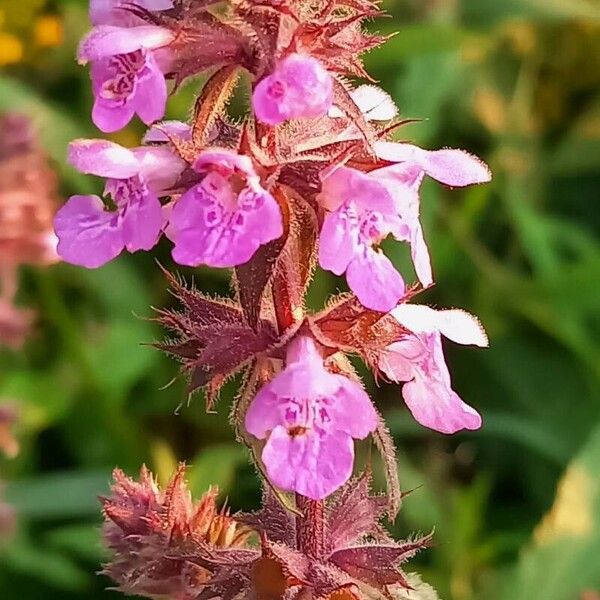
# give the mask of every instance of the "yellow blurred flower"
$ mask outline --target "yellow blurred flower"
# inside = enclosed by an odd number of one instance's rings
[[[0,66],[17,63],[23,59],[23,44],[17,37],[9,33],[4,32],[0,32]]]
[[[474,91],[473,104],[474,113],[483,124],[492,132],[497,134],[506,130],[508,121],[508,107],[506,101],[500,93],[488,87],[479,87]]]
[[[63,41],[63,26],[61,21],[57,15],[43,15],[36,20],[34,26],[34,39],[37,46],[42,47],[52,47],[61,45]]]
[[[590,535],[594,529],[594,517],[592,501],[597,491],[598,483],[586,469],[578,465],[570,466],[559,484],[556,498],[554,504],[534,532],[534,541],[539,547],[553,542],[563,536],[584,538]]]

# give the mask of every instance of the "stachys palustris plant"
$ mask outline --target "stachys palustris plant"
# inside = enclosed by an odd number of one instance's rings
[[[427,150],[391,139],[403,123],[389,95],[372,84],[354,86],[349,80],[369,79],[359,56],[387,40],[364,30],[364,22],[381,14],[378,4],[367,0],[231,0],[217,3],[210,0],[91,0],[92,28],[79,46],[78,59],[91,65],[94,123],[104,132],[116,131],[138,116],[149,128],[140,147],[128,149],[106,140],[75,140],[69,148],[69,160],[79,171],[106,178],[104,197],[75,195],[59,210],[55,222],[59,254],[66,261],[89,268],[99,267],[126,251],[151,250],[164,234],[173,244],[172,257],[180,265],[233,269],[234,299],[210,298],[169,275],[171,289],[182,305],[181,311],[159,310],[158,319],[171,333],[158,347],[181,361],[191,392],[202,388],[211,410],[225,381],[241,372],[243,381],[231,415],[236,435],[250,450],[266,488],[260,512],[234,515],[216,508],[214,489],[195,505],[185,485],[183,466],[163,491],[145,468],[138,483],[117,470],[112,495],[104,500],[106,542],[114,554],[105,570],[125,593],[178,600],[241,599],[365,600],[371,598],[426,598],[435,593],[414,575],[405,575],[400,566],[431,541],[430,535],[397,542],[386,533],[381,519],[395,517],[402,497],[396,474],[394,442],[347,356],[358,355],[377,376],[403,385],[401,394],[418,422],[445,434],[481,427],[481,416],[453,391],[442,348],[442,335],[460,344],[487,346],[486,335],[476,318],[461,310],[439,310],[412,302],[419,292],[435,282],[419,214],[419,190],[425,175],[454,188],[489,181],[488,166],[460,149]],[[372,494],[368,466],[354,479],[354,442],[371,437],[384,458],[388,478],[387,494]],[[305,309],[305,293],[317,266],[345,278],[351,291],[331,298],[324,310],[310,314]],[[162,121],[169,92],[200,73],[206,77],[189,122]],[[409,244],[418,283],[409,285],[379,246],[386,237]],[[227,104],[238,87],[251,90],[248,115],[239,122],[228,115]]]

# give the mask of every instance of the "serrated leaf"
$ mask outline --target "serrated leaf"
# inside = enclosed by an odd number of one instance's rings
[[[175,336],[174,340],[170,339],[154,344],[155,347],[178,358],[183,363],[182,370],[189,378],[189,393],[207,385],[207,410],[211,410],[221,387],[228,379],[273,345],[276,339],[275,331],[269,321],[261,320],[254,329],[246,323],[240,307],[228,300],[209,298],[196,290],[187,287],[173,276],[169,276],[174,295],[183,303],[182,311],[159,310],[156,320],[165,326]]]
[[[353,479],[344,486],[337,494],[328,512],[329,542],[330,549],[340,548],[358,542],[366,536],[381,537],[383,532],[379,524],[386,510],[387,500],[383,495],[371,495],[370,488],[371,478],[369,472],[365,472],[357,479]]]
[[[339,349],[347,352],[360,354],[371,366],[376,366],[380,352],[390,344],[398,339],[404,330],[393,317],[387,314],[367,309],[360,304],[354,295],[345,294],[334,299],[329,307],[308,319],[311,329],[316,338],[326,346]]]
[[[384,545],[379,544],[348,547],[337,550],[330,556],[331,562],[355,578],[361,581],[377,587],[382,587],[395,584],[399,584],[407,587],[407,583],[403,573],[398,568],[400,564],[413,557],[421,550],[429,546],[431,539],[430,535],[416,540]]]
[[[205,84],[200,95],[196,101],[192,129],[192,141],[199,148],[205,147],[212,128],[218,119],[223,116],[228,102],[232,95],[240,75],[239,65],[226,65],[214,73]]]
[[[295,544],[296,532],[295,516],[282,506],[270,489],[264,489],[262,503],[260,510],[256,512],[247,514],[236,515],[236,518],[241,522],[248,525],[260,533],[273,542],[286,544],[291,546]]]
[[[396,456],[396,449],[388,428],[380,415],[377,429],[372,435],[383,462],[385,470],[388,502],[388,514],[391,520],[394,520],[400,508],[402,497],[398,475]]]

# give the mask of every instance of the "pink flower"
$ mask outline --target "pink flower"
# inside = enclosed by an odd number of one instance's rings
[[[83,64],[92,61],[91,73],[92,85],[95,100],[91,119],[102,132],[114,132],[124,127],[137,113],[141,120],[148,125],[163,117],[167,98],[167,88],[163,71],[168,61],[168,50],[164,49],[173,39],[173,34],[166,28],[150,25],[143,25],[129,28],[110,25],[101,25],[96,27],[82,40],[78,52],[79,61]]]
[[[133,3],[126,0],[90,0],[90,8],[89,6],[90,19],[93,25],[109,25],[130,26],[143,23],[141,19],[135,16],[131,11],[127,10],[127,6],[133,6],[140,7],[149,11],[159,11],[171,9],[174,5],[172,0],[135,0]]]
[[[331,76],[318,60],[309,56],[294,53],[289,55],[280,61],[273,72],[259,82],[254,91],[252,99],[252,103],[256,118],[260,121],[270,125],[276,125],[288,119],[314,118],[326,115],[332,104],[333,96],[333,82]]]
[[[404,294],[405,287],[403,279],[391,262],[377,247],[383,239],[400,228],[402,224],[394,199],[386,187],[368,174],[346,167],[340,167],[324,178],[318,200],[328,211],[320,234],[319,261],[321,267],[338,275],[345,272],[348,284],[363,305],[371,309],[387,312],[393,308]],[[414,195],[408,187],[402,186],[405,194]]]
[[[418,191],[424,175],[428,174],[448,185],[460,186],[487,181],[491,178],[487,166],[476,158],[460,150],[449,149],[429,152],[415,146],[378,141],[375,146],[378,157],[398,163],[366,173],[344,166],[322,175],[322,189],[318,199],[322,206],[328,210],[321,233],[319,258],[320,266],[338,275],[345,272],[349,286],[364,306],[373,310],[390,311],[404,294],[404,282],[390,261],[376,248],[387,235],[410,244],[412,259],[418,279],[426,287],[433,283],[431,264],[419,217],[420,207]]]
[[[194,170],[205,174],[201,183],[188,190],[174,205],[170,218],[169,235],[175,243],[173,258],[178,264],[193,266],[203,264],[214,267],[230,267],[246,263],[260,246],[280,237],[283,233],[283,223],[279,205],[273,196],[262,187],[249,157],[239,155],[224,149],[203,151],[194,164]]]
[[[488,342],[484,329],[475,317],[461,310],[435,310],[423,305],[401,304],[391,312],[398,322],[407,329],[407,334],[399,341],[390,345],[379,359],[379,368],[394,382],[405,382],[402,392],[405,402],[417,421],[425,426],[443,433],[451,434],[463,429],[475,430],[481,426],[481,416],[452,390],[450,376],[443,354],[441,335],[461,344],[471,344],[487,348]]]
[[[369,397],[360,385],[341,375],[328,372],[313,339],[299,335],[288,347],[285,370],[260,390],[248,410],[245,422],[246,429],[258,439],[267,439],[262,456],[269,477],[275,485],[285,490],[297,492],[315,500],[323,499],[344,484],[351,475],[354,457],[353,439],[364,439],[377,428],[378,417]]]
[[[90,268],[96,268],[115,258],[124,248],[131,252],[150,249],[156,244],[163,224],[162,209],[158,196],[173,184],[186,165],[166,148],[137,148],[130,150],[108,141],[100,140],[78,140],[71,143],[69,149],[69,160],[80,172],[106,177],[105,194],[112,197],[116,210],[107,210],[101,199],[95,195],[71,197],[55,216],[55,230],[59,240],[57,251],[65,261]]]

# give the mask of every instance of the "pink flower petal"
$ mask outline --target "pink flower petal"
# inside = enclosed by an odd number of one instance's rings
[[[191,139],[191,125],[182,121],[171,120],[158,123],[149,128],[142,140],[144,144],[167,142],[172,138],[187,140]]]
[[[259,245],[265,244],[273,240],[280,238],[283,234],[283,221],[279,205],[273,196],[258,186],[258,191],[254,191],[249,188],[242,190],[238,197],[238,204],[241,211],[243,211],[246,217],[246,232],[244,235],[250,240],[256,240]],[[252,254],[257,251],[253,249]]]
[[[483,327],[477,318],[465,311],[458,309],[438,311],[438,328],[441,333],[449,339],[457,343],[475,345],[481,347],[487,347],[489,343],[487,335]]]
[[[137,159],[132,151],[108,140],[94,139],[79,139],[70,143],[68,149],[68,161],[80,172],[108,178],[124,179],[134,176],[139,172],[140,166]]]
[[[261,194],[248,191],[240,193],[238,200],[225,197],[232,194],[228,183],[214,172],[207,176],[204,181],[187,192],[177,201],[171,216],[171,225],[175,236],[174,260],[180,264],[192,266],[203,264],[220,268],[232,267],[247,262],[261,245],[281,236],[283,232],[283,224],[279,206],[274,198],[265,191]],[[209,181],[217,186],[214,192],[204,187],[210,185]]]
[[[378,362],[378,368],[393,382],[397,383],[409,381],[415,377],[415,367],[412,360],[405,355],[405,342],[398,342],[388,346],[388,348],[380,354]]]
[[[331,76],[320,62],[315,58],[299,54],[290,54],[279,62],[274,72],[266,77],[256,85],[252,98],[252,104],[255,115],[258,120],[271,125],[276,125],[288,119],[309,118],[314,118],[326,115],[331,106],[333,97],[333,81]]]
[[[103,99],[97,96],[94,103],[92,111],[92,121],[103,133],[111,133],[119,130],[126,126],[134,116],[135,111],[131,103],[127,102],[123,103],[117,103]]]
[[[84,64],[90,61],[97,61],[112,56],[134,52],[143,48],[149,49],[156,48],[169,44],[175,35],[167,28],[151,25],[144,25],[131,28],[108,25],[100,25],[92,29],[81,41],[78,51],[78,59],[80,63]]]
[[[93,25],[111,25],[130,26],[143,22],[142,20],[123,8],[130,4],[134,4],[150,11],[158,11],[167,10],[173,7],[173,0],[137,0],[131,3],[126,0],[90,0],[90,19]]]
[[[328,496],[346,482],[351,475],[354,457],[353,441],[349,435],[339,431],[321,435],[314,431],[294,436],[289,435],[284,427],[278,426],[272,432],[263,450],[262,457],[270,480],[278,487],[284,490],[296,492],[314,500],[320,500]]]
[[[416,274],[419,280],[424,287],[430,287],[433,283],[433,275],[428,247],[425,241],[422,228],[420,222],[416,221],[413,225],[411,233],[411,255]]]
[[[167,100],[167,85],[163,74],[150,54],[146,58],[146,65],[148,72],[138,81],[134,98],[131,101],[134,108],[142,121],[147,125],[159,120],[164,116]]]
[[[378,157],[388,161],[401,163],[406,162],[416,164],[427,174],[438,181],[450,186],[460,187],[473,184],[486,182],[491,180],[490,170],[484,162],[462,150],[454,149],[445,149],[433,151],[424,150],[416,146],[391,142],[376,142],[375,150]]]
[[[448,149],[444,149],[430,152],[425,152],[420,164],[428,175],[440,182],[450,186],[462,187],[468,185],[487,182],[491,180],[491,174],[489,169],[485,163],[476,157],[462,150]]]
[[[261,388],[250,405],[246,413],[244,425],[246,430],[252,435],[259,439],[263,439],[282,422],[280,411],[280,407],[281,403],[278,396],[271,389],[270,385],[266,385]]]
[[[213,170],[226,178],[238,171],[249,179],[253,179],[257,178],[251,159],[247,156],[243,155],[239,155],[231,151],[216,149],[203,151],[194,162],[193,167],[198,172],[205,172]]]
[[[390,192],[394,200],[397,212],[400,216],[392,231],[396,239],[409,242],[411,247],[411,255],[416,274],[419,280],[425,288],[433,284],[433,275],[428,247],[424,238],[422,227],[419,219],[420,201],[417,190],[421,180],[420,176],[414,177],[414,173],[409,169],[405,169],[402,164],[380,169],[372,172],[372,176],[382,182]]]
[[[174,154],[168,147],[160,146],[156,147],[142,147],[131,149],[139,165],[139,174],[153,191],[157,192],[160,196],[162,192],[170,190],[186,167],[187,163]]]
[[[427,380],[421,377],[417,377],[412,381],[404,385],[402,393],[408,407],[416,420],[424,426],[446,434],[452,434],[463,429],[474,430],[481,427],[481,417],[474,409],[462,401],[453,390],[437,381]]]
[[[362,209],[376,211],[388,215],[395,215],[397,211],[396,203],[387,188],[369,174],[363,173],[355,169],[346,167],[339,167],[323,177],[321,193],[317,197],[318,202],[326,209],[330,211],[335,211],[344,203],[351,201]]]
[[[355,293],[362,305],[373,310],[388,312],[396,306],[404,294],[405,286],[402,277],[388,258],[380,252],[369,250],[356,256],[350,263],[346,272],[346,276],[349,287]]]
[[[347,212],[340,211],[336,211],[326,215],[320,235],[319,252],[319,263],[322,268],[330,271],[337,275],[343,274],[352,260],[356,252],[358,233],[358,228],[356,223],[352,221]]]
[[[123,238],[128,251],[133,252],[140,250],[149,250],[155,246],[158,240],[162,227],[163,221],[162,208],[158,199],[154,193],[148,192],[146,195],[139,199],[130,202],[125,211],[122,223]]]
[[[337,400],[328,409],[331,420],[337,430],[344,432],[356,439],[364,439],[377,428],[379,419],[372,402],[365,390],[357,383],[343,376],[336,376],[340,386],[335,395]]]
[[[253,112],[257,115],[257,119],[266,124],[271,125],[277,125],[289,118],[289,112],[283,104],[275,101],[272,96],[272,82],[270,78],[266,77],[257,84],[253,92],[252,99]]]
[[[481,424],[481,417],[473,408],[464,403],[452,389],[450,376],[444,357],[440,334],[437,330],[437,314],[432,308],[409,305],[401,305],[400,318],[404,326],[433,332],[407,334],[400,341],[390,345],[379,358],[379,367],[393,382],[408,381],[403,388],[403,397],[416,420],[423,425],[441,432],[450,434],[462,429],[477,429]]]
[[[397,116],[398,110],[390,95],[380,88],[374,85],[362,85],[351,91],[351,96],[367,120],[379,121],[390,120]],[[333,105],[329,112],[329,116],[334,118],[344,116],[344,112]]]
[[[306,361],[290,364],[267,385],[273,393],[281,397],[304,398],[310,398],[322,396],[328,397],[337,394],[340,386],[338,379],[324,368],[321,358],[320,362]]]
[[[450,339],[461,344],[470,344],[485,347],[489,344],[484,330],[477,318],[467,312],[458,309],[446,310],[436,310],[424,305],[402,303],[391,312],[398,322],[411,331],[417,333],[432,333],[438,331]]]
[[[72,196],[58,211],[54,219],[55,232],[59,239],[57,250],[60,256],[69,263],[90,268],[96,268],[115,258],[122,250],[124,246],[123,236],[119,226],[117,213],[105,211],[102,201],[96,196]]]

